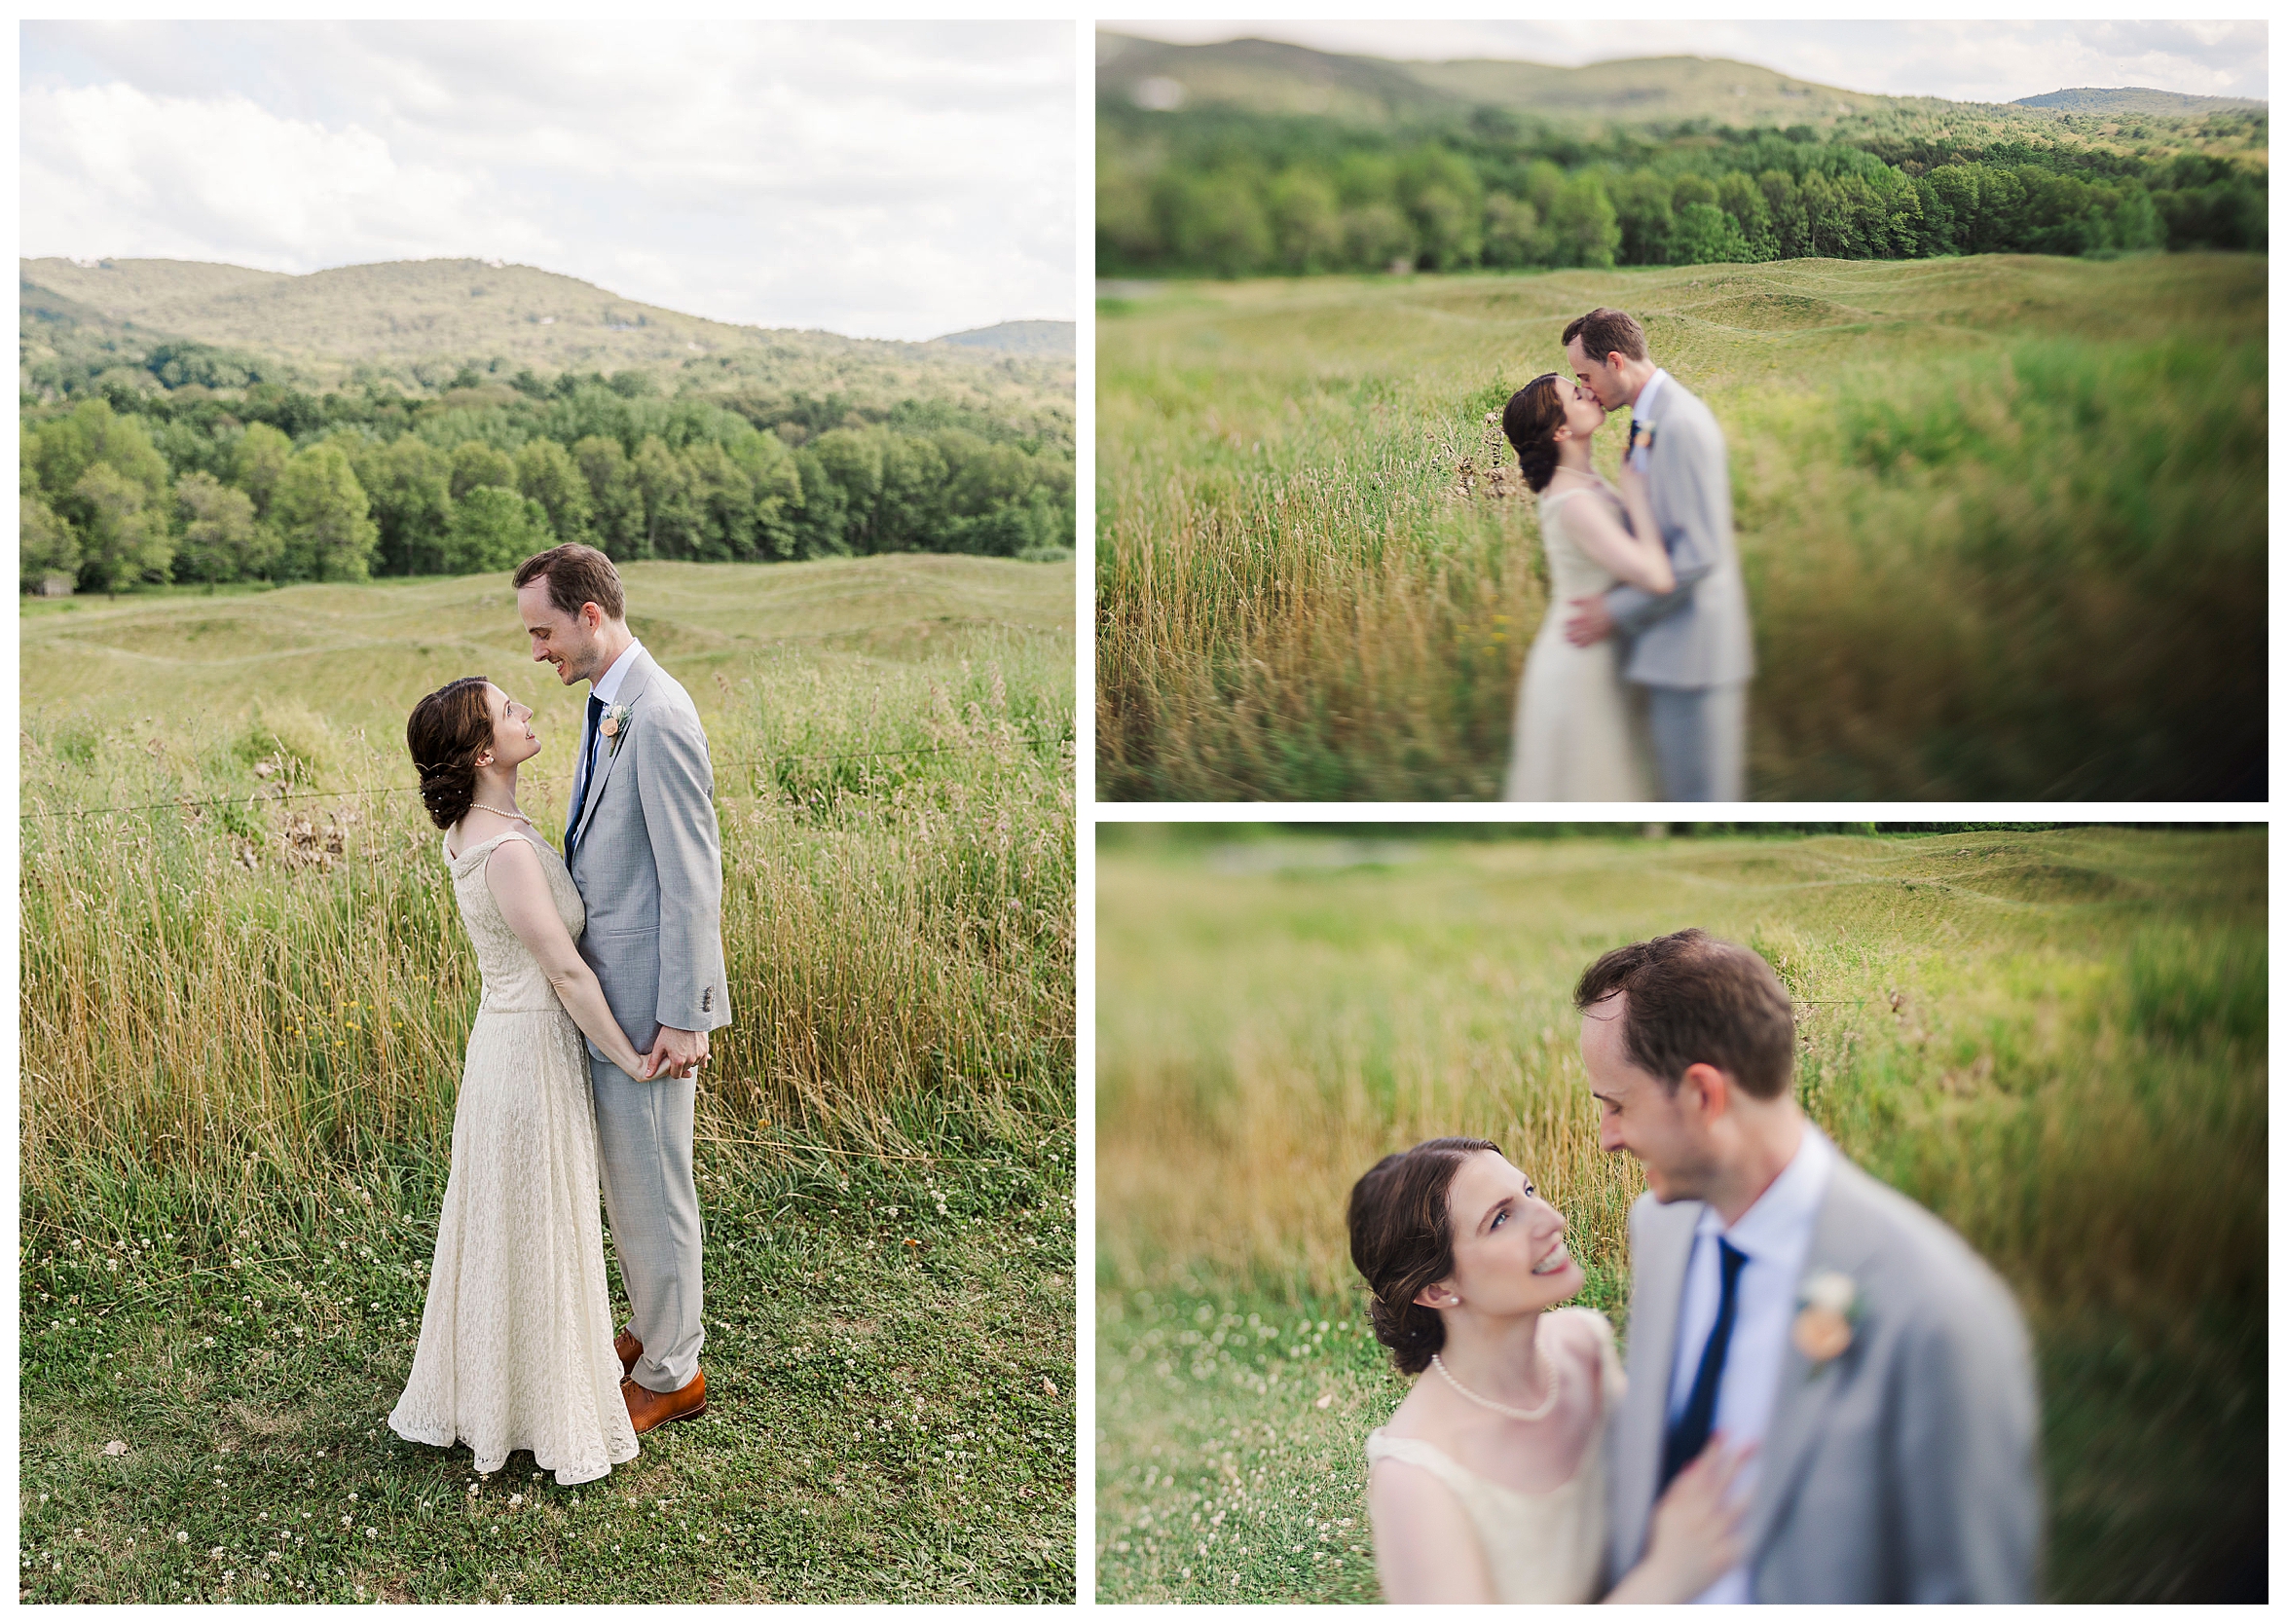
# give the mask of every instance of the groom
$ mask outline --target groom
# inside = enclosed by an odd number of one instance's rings
[[[1663,596],[1621,584],[1599,596],[1573,600],[1564,633],[1574,646],[1587,647],[1617,632],[1628,640],[1625,675],[1644,692],[1663,798],[1679,802],[1744,799],[1746,694],[1753,664],[1744,588],[1734,547],[1727,455],[1721,431],[1705,405],[1649,359],[1643,328],[1624,312],[1601,307],[1570,322],[1562,335],[1570,368],[1608,413],[1632,407],[1628,461],[1642,478],[1678,585]]]
[[[597,974],[614,1017],[646,1059],[642,1074],[631,1078],[589,1046],[604,1195],[632,1310],[630,1326],[614,1342],[623,1366],[622,1391],[636,1433],[705,1412],[708,1394],[697,1358],[702,1345],[702,1225],[691,1168],[696,1075],[709,1054],[708,1032],[730,1020],[720,922],[721,867],[707,740],[688,693],[659,667],[627,627],[622,584],[606,554],[581,544],[565,544],[529,558],[514,572],[518,609],[536,661],[553,663],[565,684],[586,680],[590,692],[565,840],[567,862],[587,912],[579,951]]]
[[[2040,1527],[2035,1466],[2036,1401],[2025,1329],[2007,1288],[1954,1232],[1918,1205],[1859,1170],[1802,1115],[1791,1094],[1794,1032],[1790,999],[1766,962],[1751,951],[1690,930],[1606,952],[1577,983],[1583,1061],[1602,1113],[1601,1145],[1638,1157],[1651,1191],[1633,1207],[1626,1397],[1609,1432],[1610,1571],[1627,1572],[1643,1553],[1655,1498],[1716,1431],[1758,1448],[1748,1463],[1742,1564],[1696,1600],[1714,1603],[2030,1602]]]

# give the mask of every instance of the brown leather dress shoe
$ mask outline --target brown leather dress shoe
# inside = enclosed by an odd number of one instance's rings
[[[669,1393],[655,1392],[624,1378],[620,1388],[635,1431],[639,1436],[666,1422],[703,1416],[708,1408],[705,1376],[701,1370],[683,1387]]]
[[[634,1337],[631,1329],[625,1329],[616,1336],[613,1344],[614,1351],[621,1364],[624,1378],[632,1375],[633,1366],[642,1358],[643,1345]]]

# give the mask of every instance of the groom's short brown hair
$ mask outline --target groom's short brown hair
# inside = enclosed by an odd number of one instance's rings
[[[1674,1090],[1690,1065],[1705,1062],[1726,1073],[1750,1095],[1766,1100],[1780,1098],[1790,1087],[1795,1048],[1791,999],[1767,962],[1749,949],[1691,929],[1607,951],[1584,974],[1574,991],[1575,1008],[1584,1012],[1614,993],[1627,993],[1622,1029],[1623,1052],[1630,1061]]]
[[[1578,339],[1590,359],[1602,364],[1616,351],[1631,360],[1644,360],[1648,352],[1644,330],[1636,319],[1623,311],[1602,307],[1575,318],[1564,330],[1560,343],[1568,346]]]
[[[513,584],[519,590],[537,578],[546,577],[550,604],[560,611],[576,617],[585,604],[594,601],[609,618],[616,620],[625,618],[625,593],[610,558],[597,549],[578,543],[565,543],[526,559],[514,572]]]

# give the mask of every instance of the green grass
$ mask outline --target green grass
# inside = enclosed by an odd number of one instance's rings
[[[1107,1601],[1372,1600],[1365,1544],[1363,1441],[1405,1392],[1366,1330],[1341,1218],[1348,1184],[1380,1155],[1443,1131],[1495,1138],[1567,1213],[1590,1303],[1626,1329],[1626,1208],[1643,1185],[1633,1162],[1600,1153],[1568,994],[1580,970],[1605,947],[1693,923],[1758,948],[1799,1004],[1799,1098],[1850,1156],[1954,1225],[2010,1280],[2034,1329],[2042,1401],[2049,1597],[2066,1601],[2201,1601],[2234,1595],[2264,1554],[2266,1364],[2266,840],[2262,831],[1982,830],[1932,835],[1451,842],[1397,828],[1377,847],[1296,834],[1221,848],[1128,829],[1104,843],[1098,866],[1098,1596]]]
[[[1503,778],[1517,680],[1547,602],[1534,507],[1504,470],[1514,459],[1485,416],[1534,374],[1559,367],[1564,321],[1602,302],[1644,319],[1655,357],[1709,402],[1725,428],[1759,667],[1751,697],[1750,794],[1758,798],[2262,798],[2267,263],[2261,256],[2189,255],[2092,262],[2008,256],[1897,263],[1815,261],[1606,273],[1179,284],[1099,314],[1098,792],[1118,799],[1492,799]]]
[[[234,1232],[194,1229],[150,1185],[61,1227],[28,1222],[23,1260],[20,1599],[28,1602],[524,1601],[532,1602],[1068,1601],[1073,1597],[1072,1147],[1069,1133],[1022,1143],[954,1145],[926,1164],[798,1154],[769,1167],[706,1145],[698,1162],[708,1227],[707,1416],[648,1433],[638,1457],[596,1483],[560,1489],[521,1451],[487,1480],[475,1478],[469,1451],[406,1444],[385,1426],[412,1357],[445,1167],[430,1160],[342,1179],[320,1197],[274,1192],[270,1208]]]
[[[532,1483],[529,1458],[466,1501],[466,1455],[394,1443],[380,1425],[409,1369],[478,977],[399,739],[411,700],[452,677],[481,670],[538,709],[543,750],[523,777],[524,803],[545,829],[561,828],[579,695],[529,661],[502,582],[434,581],[31,606],[22,632],[21,1456],[25,1582],[50,1601],[389,1596],[438,1600],[1069,1600],[1073,1593],[1073,805],[1071,568],[887,558],[820,568],[638,566],[627,572],[636,628],[701,707],[717,767],[731,1011],[698,1100],[713,1413],[578,1495]],[[323,1502],[282,1572],[246,1588],[278,1519]],[[204,1493],[218,1464],[232,1498]]]

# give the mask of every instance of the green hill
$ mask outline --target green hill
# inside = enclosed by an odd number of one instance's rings
[[[2097,89],[2085,88],[2063,90],[2017,100],[2010,105],[2042,108],[2084,114],[2134,114],[2198,117],[2213,112],[2264,112],[2268,102],[2243,98],[2196,95],[2143,88]]]
[[[1003,322],[987,327],[943,335],[930,342],[1010,353],[1074,355],[1077,348],[1076,323],[1069,321],[1022,320]]]
[[[922,396],[990,409],[1028,408],[1071,398],[1073,368],[1048,351],[853,339],[817,330],[772,329],[720,322],[627,299],[593,284],[535,268],[465,259],[409,261],[344,267],[296,277],[182,260],[21,261],[23,361],[27,388],[41,362],[135,368],[170,340],[242,352],[277,379],[330,387],[356,377],[388,377],[423,389],[440,387],[468,363],[489,373],[635,370],[651,375],[670,389],[766,387],[878,399]]]
[[[1195,46],[1170,45],[1104,32],[1099,35],[1098,91],[1100,100],[1166,110],[1223,104],[1254,112],[1320,115],[1364,124],[1412,123],[1491,105],[1553,122],[1637,126],[1705,120],[1719,124],[1828,127],[1841,119],[1880,112],[1924,112],[1940,104],[1930,98],[1881,96],[1831,87],[1728,59],[1682,56],[1606,61],[1574,68],[1512,60],[1400,61],[1325,53],[1276,42],[1252,39]],[[2047,122],[2046,114],[2024,113],[2022,119]]]

